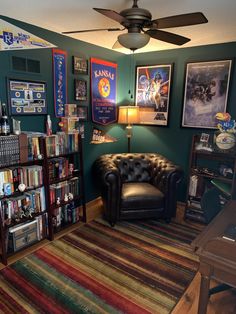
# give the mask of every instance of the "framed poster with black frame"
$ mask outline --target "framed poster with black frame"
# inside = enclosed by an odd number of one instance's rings
[[[73,74],[88,74],[88,61],[87,59],[83,57],[73,56],[72,59],[72,66]]]
[[[26,80],[7,78],[8,97],[9,111],[10,115],[38,115],[47,114],[46,88],[46,82]]]
[[[136,106],[139,106],[140,110],[140,124],[146,124],[162,126],[167,126],[168,124],[169,108],[170,96],[171,80],[173,64],[166,64],[164,65],[159,65],[137,66],[136,69],[136,86],[135,90],[136,100]]]
[[[76,79],[74,81],[74,86],[75,100],[80,101],[78,100],[82,101],[86,101],[87,99],[87,82],[86,80]]]
[[[220,112],[226,112],[227,103],[230,79],[232,64],[232,60],[218,60],[216,61],[193,62],[186,64],[185,86],[184,95],[182,117],[182,127],[199,128],[216,129],[217,125],[216,114]]]

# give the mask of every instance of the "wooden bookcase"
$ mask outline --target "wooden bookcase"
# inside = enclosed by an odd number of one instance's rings
[[[189,170],[188,187],[185,212],[185,218],[202,223],[207,223],[202,206],[201,201],[204,194],[215,186],[222,196],[222,206],[230,199],[236,199],[236,149],[228,150],[219,150],[216,146],[212,145],[212,151],[196,148],[200,141],[200,135],[193,135],[189,161]],[[221,170],[222,165],[232,170],[231,173],[223,174]]]
[[[48,206],[49,232],[49,239],[53,241],[55,233],[56,233],[77,222],[81,220],[86,223],[86,210],[84,188],[83,161],[83,153],[81,136],[75,132],[73,136],[77,138],[75,147],[67,148],[66,151],[56,151],[54,144],[48,143],[49,137],[42,138],[42,145],[45,153],[44,164],[45,176],[46,198]],[[55,171],[57,162],[61,166],[61,170]],[[65,132],[66,136],[71,136],[66,133]],[[53,139],[54,134],[51,138]]]
[[[82,143],[80,135],[76,133],[77,139],[77,144],[76,149],[65,149],[63,153],[48,154],[47,137],[40,137],[38,141],[37,153],[40,159],[34,156],[32,160],[28,160],[29,152],[30,148],[28,144],[26,135],[22,134],[19,137],[19,145],[18,158],[17,162],[12,163],[9,158],[9,166],[6,162],[0,168],[0,172],[7,171],[6,169],[24,169],[24,174],[27,178],[27,182],[33,181],[35,185],[26,187],[24,192],[18,191],[18,183],[22,183],[23,177],[22,170],[19,170],[19,181],[14,186],[8,196],[5,194],[0,196],[0,253],[2,263],[6,265],[10,256],[38,242],[47,238],[53,241],[55,233],[81,220],[86,222],[86,211],[84,194],[83,159]],[[60,190],[72,191],[70,182],[73,182],[74,191],[78,191],[69,199],[65,194],[59,202],[52,202],[52,187],[64,187]],[[50,172],[50,165],[56,161],[64,161],[64,162],[53,178]],[[6,173],[9,177],[8,181],[13,184],[11,171]],[[39,179],[34,172],[34,168],[43,171],[39,173]],[[65,219],[65,208],[67,211],[67,219]],[[63,215],[57,215],[60,210]],[[40,184],[35,184],[34,179],[38,183],[40,180]],[[5,184],[5,188],[10,186]],[[19,207],[14,207],[16,203]],[[64,147],[60,146],[61,151]],[[71,168],[69,173],[69,164]],[[31,194],[35,196],[30,198]]]

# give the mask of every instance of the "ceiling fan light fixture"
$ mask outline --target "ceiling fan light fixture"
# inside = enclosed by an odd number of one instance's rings
[[[134,50],[139,49],[147,45],[150,39],[150,37],[148,34],[140,33],[126,33],[118,36],[118,42],[124,47],[128,49]]]

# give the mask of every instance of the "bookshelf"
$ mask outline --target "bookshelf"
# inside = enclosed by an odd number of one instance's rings
[[[48,206],[49,224],[49,239],[53,240],[56,233],[79,221],[86,221],[86,210],[84,192],[83,159],[82,141],[80,135],[76,132],[69,133],[59,132],[56,134],[42,138],[43,149],[45,153],[44,162],[46,183],[45,181],[46,197]]]
[[[86,221],[86,211],[84,194],[83,169],[83,156],[81,136],[78,133],[68,134],[61,132],[51,136],[44,136],[28,134],[22,134],[17,137],[13,136],[8,136],[8,141],[4,140],[4,144],[8,143],[8,148],[5,152],[4,162],[0,166],[0,253],[2,263],[6,265],[9,257],[23,250],[32,245],[45,239],[53,240],[55,234],[64,229],[79,221]],[[14,149],[14,159],[12,162],[11,153],[11,149]],[[0,153],[2,149],[0,145]]]
[[[0,146],[0,152],[5,156],[1,159],[0,172],[0,235],[1,259],[4,264],[7,264],[7,258],[27,247],[48,237],[48,215],[46,210],[43,160],[37,158],[28,160],[29,150],[27,139],[27,135],[22,134],[19,136],[11,135],[4,138],[0,137],[0,143],[4,143],[5,146]]]
[[[204,149],[204,146],[198,149],[201,135],[193,135],[189,161],[189,170],[188,187],[185,211],[185,219],[199,222],[204,224],[208,223],[206,216],[210,216],[205,211],[203,204],[209,203],[209,208],[212,200],[212,204],[219,210],[226,204],[229,199],[236,199],[236,149],[226,150],[221,150],[214,146],[214,144],[211,146],[212,150]],[[230,171],[224,171],[230,168]],[[219,193],[220,196],[214,196]]]

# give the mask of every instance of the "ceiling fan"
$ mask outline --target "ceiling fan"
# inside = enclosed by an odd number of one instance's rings
[[[133,5],[131,8],[125,9],[118,13],[114,10],[98,8],[93,8],[94,10],[119,23],[124,27],[122,28],[107,28],[72,31],[61,32],[64,34],[69,34],[107,30],[108,31],[121,31],[127,29],[127,33],[118,36],[118,42],[123,46],[129,49],[134,50],[145,46],[149,41],[151,37],[155,39],[180,46],[190,41],[190,39],[179,35],[161,30],[167,28],[187,26],[205,23],[209,22],[202,12],[189,13],[166,17],[152,20],[152,15],[147,9],[139,8],[137,4],[138,0],[133,0]]]

